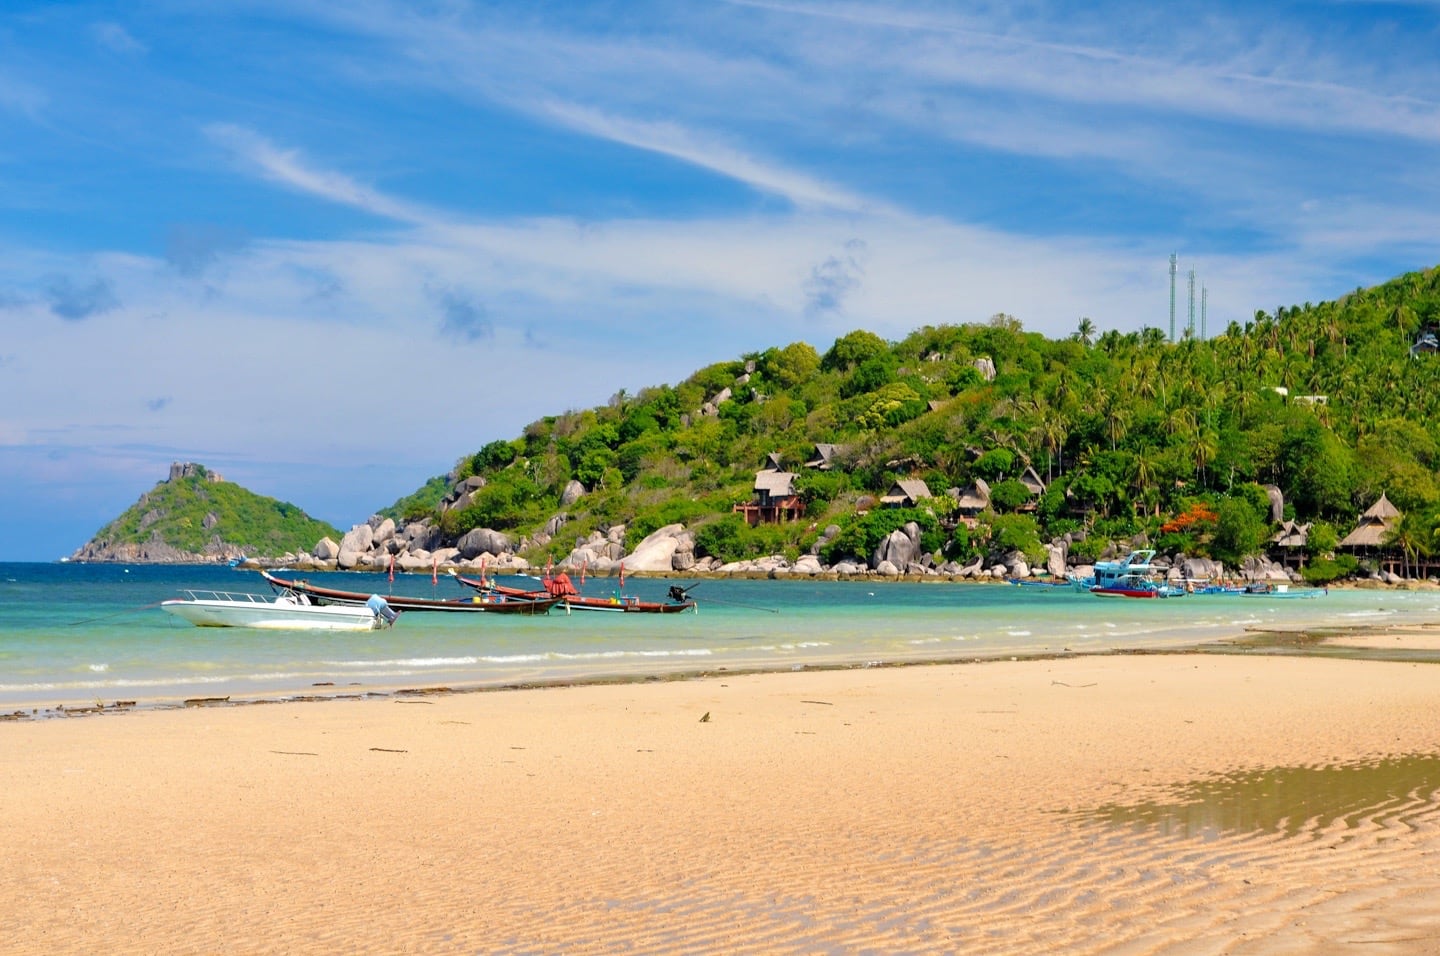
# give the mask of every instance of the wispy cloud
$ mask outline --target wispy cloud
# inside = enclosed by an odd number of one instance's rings
[[[870,75],[885,75],[891,85],[912,80],[933,90],[1007,90],[1062,103],[1141,107],[1170,114],[1301,129],[1381,133],[1431,142],[1440,141],[1440,100],[1417,91],[1430,91],[1440,76],[1433,59],[1393,69],[1394,79],[1378,74],[1363,45],[1347,57],[1345,47],[1299,31],[1289,21],[1278,32],[1271,20],[1243,20],[1234,11],[1214,10],[1201,30],[1159,37],[1138,10],[1125,13],[1138,27],[1119,35],[1105,25],[1105,45],[1049,39],[1046,34],[1097,35],[1103,20],[1081,21],[1050,16],[1038,23],[1019,13],[940,12],[905,5],[855,3],[832,5],[737,0],[738,4],[787,15],[831,22],[866,32],[865,43],[839,43],[813,36],[796,47],[799,56],[832,68],[842,63]],[[1167,55],[1152,53],[1161,38]]]
[[[257,172],[265,178],[292,190],[365,211],[378,216],[415,224],[433,223],[441,219],[436,214],[417,205],[393,199],[374,189],[336,172],[314,168],[304,157],[300,150],[279,147],[258,132],[233,124],[218,123],[205,126],[205,133],[214,141],[227,149],[248,168]]]
[[[0,109],[26,116],[32,119],[38,118],[49,102],[49,96],[44,90],[34,85],[7,75],[0,69]]]
[[[799,206],[814,206],[848,210],[879,208],[882,204],[800,172],[756,158],[721,141],[721,137],[701,135],[674,122],[647,122],[620,118],[575,105],[550,101],[543,106],[544,114],[568,127],[596,137],[657,153],[710,171],[787,200]]]
[[[147,46],[136,39],[120,24],[112,22],[99,22],[92,25],[91,30],[97,42],[111,51],[126,55],[143,55],[149,52]]]

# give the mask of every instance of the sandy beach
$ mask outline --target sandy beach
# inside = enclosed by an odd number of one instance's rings
[[[1249,655],[1135,655],[726,676],[666,682],[151,711],[0,724],[3,779],[0,950],[22,953],[360,952],[611,953],[1042,953],[1423,953],[1440,951],[1440,832],[1436,815],[1440,770],[1440,671],[1430,664]]]

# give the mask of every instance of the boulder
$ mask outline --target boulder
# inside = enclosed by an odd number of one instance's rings
[[[680,538],[688,534],[682,524],[672,524],[658,529],[643,540],[630,554],[626,555],[623,562],[628,572],[665,572],[673,570],[673,560],[680,547]],[[690,548],[693,552],[693,542]]]
[[[1177,556],[1176,567],[1179,571],[1182,578],[1193,581],[1218,581],[1226,577],[1223,565],[1208,558],[1189,557]]]
[[[443,535],[439,528],[435,527],[428,518],[407,524],[399,534],[400,539],[406,543],[410,551],[425,550],[433,550],[439,545]]]
[[[373,529],[367,524],[361,524],[353,527],[342,539],[336,561],[339,567],[346,570],[351,570],[359,566],[371,550],[373,542]]]
[[[327,536],[321,539],[315,546],[311,552],[311,556],[323,562],[335,561],[339,553],[339,545]]]
[[[562,491],[559,501],[562,508],[568,507],[577,501],[587,493],[585,487],[577,480],[572,479],[567,483]]]
[[[816,555],[808,554],[798,558],[794,564],[792,569],[794,573],[814,575],[823,573],[824,569]]]
[[[460,554],[467,559],[477,557],[482,554],[498,555],[509,553],[512,549],[510,539],[503,533],[487,528],[475,528],[463,535],[456,545]]]
[[[916,542],[904,529],[897,529],[882,539],[871,558],[870,565],[878,570],[882,563],[889,563],[896,568],[903,568],[915,560],[918,550]]]
[[[901,573],[898,567],[894,563],[889,560],[881,560],[876,565],[875,570],[877,574],[887,577],[898,577]]]
[[[377,544],[388,541],[396,535],[396,525],[393,519],[387,518],[381,519],[371,518],[371,524],[373,531],[373,542]]]
[[[1055,580],[1063,580],[1066,575],[1066,551],[1063,546],[1047,545],[1047,553],[1046,570]]]

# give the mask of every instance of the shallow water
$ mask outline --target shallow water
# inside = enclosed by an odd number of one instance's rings
[[[157,604],[187,588],[268,592],[258,573],[211,566],[130,566],[63,564],[0,564],[0,712],[62,704],[163,703],[204,696],[251,698],[342,692],[365,693],[416,687],[486,687],[521,683],[643,677],[707,671],[880,664],[1186,647],[1242,634],[1246,629],[1380,626],[1440,620],[1440,592],[1334,591],[1316,600],[1272,600],[1234,596],[1200,596],[1150,601],[1103,599],[1066,589],[944,583],[700,580],[691,595],[699,602],[699,614],[629,615],[555,611],[546,617],[408,612],[389,631],[331,634],[195,627],[162,612]],[[355,573],[314,573],[309,580],[355,591],[459,598],[470,593],[448,578]],[[670,585],[696,582],[630,578],[625,592],[661,601]],[[615,579],[589,579],[583,592],[602,596],[615,592]],[[534,587],[532,578],[507,582]]]
[[[1277,767],[1229,773],[1175,787],[1165,797],[1125,805],[1112,803],[1078,815],[1082,820],[1152,830],[1165,836],[1213,838],[1271,832],[1288,837],[1341,833],[1357,834],[1372,827],[1405,826],[1408,817],[1433,813],[1440,784],[1440,755],[1407,755],[1356,763],[1324,766]]]

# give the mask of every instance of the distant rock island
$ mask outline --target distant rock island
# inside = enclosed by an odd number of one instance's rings
[[[308,547],[318,540],[340,534],[332,525],[310,517],[296,506],[252,493],[199,463],[172,463],[168,477],[140,497],[138,501],[73,553],[68,560],[93,563],[166,563],[187,564],[224,563],[245,558],[249,554],[277,554]]]

